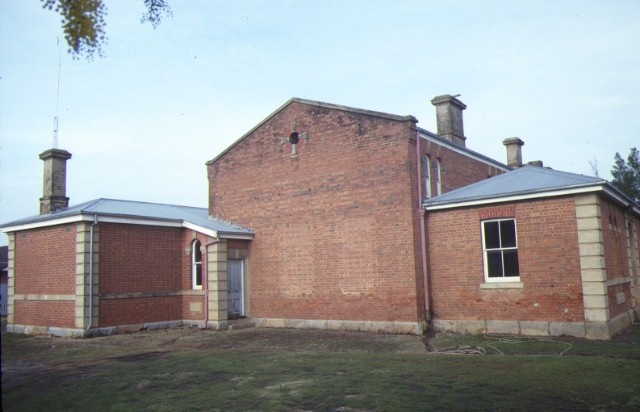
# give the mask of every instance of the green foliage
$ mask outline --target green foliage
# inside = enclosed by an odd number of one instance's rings
[[[69,47],[69,51],[75,59],[84,54],[88,59],[93,58],[94,54],[103,55],[101,47],[107,40],[105,32],[105,18],[107,10],[101,0],[42,0],[44,4],[42,7],[54,11],[62,16],[62,26],[65,38]]]
[[[95,54],[103,57],[102,47],[108,40],[105,32],[107,9],[102,0],[42,0],[44,9],[48,9],[60,14],[62,18],[62,26],[65,39],[69,47],[69,53],[76,59],[84,55],[88,60],[92,60]],[[141,19],[141,23],[150,22],[155,29],[160,24],[163,13],[171,17],[172,11],[166,0],[143,0],[146,10]]]
[[[614,159],[615,163],[611,171],[613,178],[612,184],[637,201],[640,200],[640,153],[636,147],[631,148],[626,161],[616,152]]]
[[[163,12],[168,16],[173,16],[172,11],[168,3],[164,0],[144,0],[144,4],[148,11],[144,13],[141,19],[141,23],[150,22],[155,30],[161,22]]]

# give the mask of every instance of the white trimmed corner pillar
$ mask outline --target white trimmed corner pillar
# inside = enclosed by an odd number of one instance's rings
[[[7,324],[11,325],[15,324],[15,311],[14,307],[15,285],[15,233],[7,233],[8,241],[8,263],[7,306]]]
[[[93,225],[93,272],[90,268],[91,262],[91,223],[81,223],[77,225],[76,246],[76,268],[75,283],[76,287],[75,296],[75,327],[78,329],[94,328],[99,327],[99,225]]]
[[[608,325],[610,317],[605,256],[602,228],[601,210],[597,194],[592,194],[577,196],[575,198],[579,248],[585,320],[586,337],[592,339],[609,339],[611,334]]]
[[[210,245],[207,251],[207,257],[208,317],[209,321],[207,327],[211,327],[217,329],[226,329],[228,318],[227,274],[227,244],[226,240],[222,239],[220,241]]]

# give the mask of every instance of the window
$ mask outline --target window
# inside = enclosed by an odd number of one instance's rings
[[[489,282],[494,281],[520,281],[515,219],[500,219],[498,220],[491,220],[482,222],[483,247],[485,280]]]
[[[428,154],[423,157],[422,166],[423,176],[425,187],[425,197],[427,198],[432,198],[431,185],[430,160]]]
[[[192,289],[202,289],[202,260],[201,243],[199,240],[195,240],[192,244],[191,256],[192,270]]]
[[[436,158],[436,177],[437,191],[437,195],[441,195],[442,193],[442,188],[441,167],[441,163],[440,158]]]

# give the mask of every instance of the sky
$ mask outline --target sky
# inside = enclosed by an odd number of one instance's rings
[[[467,147],[506,163],[505,138],[518,137],[524,141],[523,161],[543,160],[545,166],[564,171],[612,179],[610,173],[616,151],[626,158],[631,147],[640,147],[640,0],[504,0],[367,0],[260,0],[169,0],[173,13],[156,29],[139,21],[145,9],[141,0],[103,0],[107,6],[106,31],[109,39],[102,58],[75,60],[57,40],[63,39],[59,15],[43,8],[40,0],[0,0],[0,224],[37,214],[42,193],[42,162],[37,155],[53,147],[53,117],[59,115],[58,147],[73,153],[67,164],[67,194],[72,205],[101,197],[207,207],[208,189],[205,164],[293,97],[416,117],[420,127],[435,132],[435,108],[429,101],[437,95],[453,94],[466,104],[464,125]],[[1,234],[0,245],[7,245],[6,235]]]

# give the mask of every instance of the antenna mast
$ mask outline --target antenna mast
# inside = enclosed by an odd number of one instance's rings
[[[59,35],[57,38],[57,45],[59,49],[59,59],[57,79],[56,102],[56,107],[54,119],[53,132],[53,147],[55,150],[58,146],[58,123],[59,101],[60,80],[61,64],[61,49],[59,39]]]

